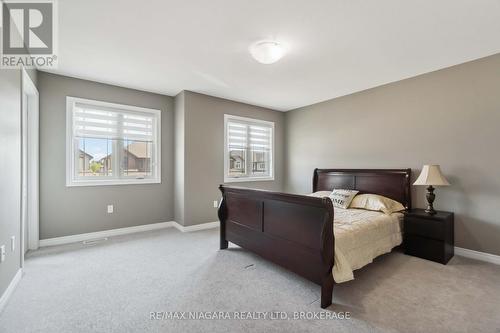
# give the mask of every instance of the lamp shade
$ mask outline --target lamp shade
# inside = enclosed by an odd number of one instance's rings
[[[439,165],[424,165],[421,172],[419,176],[413,185],[419,185],[446,186],[451,185],[444,176],[443,176]]]

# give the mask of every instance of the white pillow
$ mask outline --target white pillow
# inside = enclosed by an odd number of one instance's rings
[[[400,203],[396,201],[386,197],[380,195],[372,194],[360,194],[355,197],[352,201],[349,208],[357,208],[376,211],[381,211],[384,213],[389,215],[395,212],[405,210],[405,207]]]
[[[350,204],[353,199],[359,191],[355,190],[339,189],[334,189],[329,196],[332,201],[334,207],[346,209]]]
[[[310,194],[308,194],[308,196],[317,197],[323,198],[324,197],[329,197],[332,192],[330,191],[316,191],[318,192],[314,192]]]

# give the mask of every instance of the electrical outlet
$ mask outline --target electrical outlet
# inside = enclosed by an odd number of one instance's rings
[[[218,201],[216,200],[214,201],[213,202],[213,206],[214,208],[218,208]]]
[[[15,236],[11,236],[11,251],[14,252],[15,250]]]
[[[5,249],[5,245],[1,245],[3,246],[0,246],[0,262],[6,261],[5,260],[5,254],[6,256]]]
[[[114,206],[112,205],[107,205],[107,213],[110,214],[114,212]]]

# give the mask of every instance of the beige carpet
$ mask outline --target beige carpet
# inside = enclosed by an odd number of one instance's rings
[[[380,257],[373,263],[355,273],[356,280],[338,285],[334,289],[334,304],[327,311],[350,312],[352,319],[293,320],[293,314],[301,311],[313,315],[325,314],[319,307],[319,287],[246,251],[235,247],[222,251],[218,251],[218,229],[188,233],[181,233],[173,229],[113,238],[99,245],[85,246],[78,244],[43,249],[32,254],[26,262],[25,274],[5,309],[0,315],[0,333],[37,332],[284,332],[500,332],[500,266],[456,257],[446,266],[412,257],[396,252]],[[150,312],[190,311],[205,314],[212,311],[223,311],[232,317],[237,313],[275,311],[288,315],[288,320],[252,319],[239,320],[177,319],[169,318],[150,320]]]

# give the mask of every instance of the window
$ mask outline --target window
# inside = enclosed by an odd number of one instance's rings
[[[273,163],[273,153],[274,143],[273,139],[274,131],[274,123],[272,122],[240,117],[229,115],[225,115],[224,121],[225,125],[225,154],[224,152],[225,165],[224,169],[225,177],[224,182],[251,181],[274,180]]]
[[[157,183],[161,182],[160,148],[161,136],[161,110],[148,109],[71,97],[67,97],[67,133],[66,186],[107,185]]]

